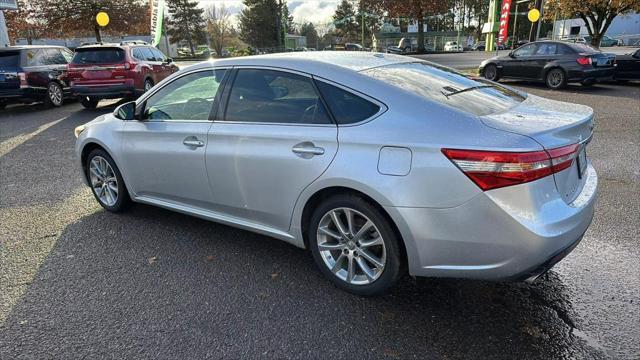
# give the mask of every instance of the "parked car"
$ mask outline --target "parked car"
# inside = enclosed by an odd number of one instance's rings
[[[484,51],[486,46],[486,42],[484,41],[478,41],[473,45],[472,50],[477,51]]]
[[[345,43],[344,46],[344,50],[349,51],[365,51],[365,50],[362,45],[355,43]]]
[[[608,47],[617,46],[619,45],[619,41],[606,35],[604,35],[601,40],[600,43],[600,47]],[[583,42],[581,43],[591,44],[591,37],[589,36],[585,36],[581,37],[581,40],[577,40],[577,42]]]
[[[511,52],[506,56],[497,56],[483,61],[479,68],[480,73],[486,78],[493,81],[497,81],[502,78],[521,79],[545,82],[550,89],[560,89],[570,82],[579,82],[587,86],[599,81],[610,80],[613,76],[615,55],[604,53],[587,45],[554,41],[541,41],[529,43]]]
[[[14,46],[12,47],[0,48],[0,110],[12,103],[28,103],[38,101],[42,101],[52,106],[61,106],[64,99],[71,96],[66,74],[67,63],[72,59],[73,53],[65,47],[53,46]]]
[[[623,55],[617,55],[615,61],[616,64],[614,78],[618,81],[640,80],[640,49],[635,49],[635,50]]]
[[[94,45],[77,48],[75,55],[69,65],[68,75],[73,95],[79,98],[83,106],[87,108],[95,108],[101,99],[124,98],[134,99],[168,76],[177,71],[178,67],[160,51],[154,47],[146,45],[108,45]]]
[[[448,41],[450,42],[446,42],[444,46],[444,51],[447,52],[461,52],[464,50],[463,49],[462,45],[460,45],[455,41]]]
[[[123,104],[112,113],[75,129],[78,164],[98,203],[110,212],[123,211],[132,201],[154,205],[264,234],[310,250],[322,273],[337,286],[360,295],[378,295],[394,285],[406,269],[415,276],[533,281],[576,247],[593,218],[598,178],[585,153],[593,132],[593,110],[585,106],[544,99],[414,58],[386,54],[322,52],[305,52],[218,60],[198,64],[183,70],[135,101]]]

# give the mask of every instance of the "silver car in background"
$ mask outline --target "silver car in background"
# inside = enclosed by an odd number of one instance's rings
[[[78,163],[98,202],[108,211],[121,211],[132,201],[158,206],[271,236],[310,250],[321,271],[340,288],[361,295],[378,295],[391,287],[406,271],[413,276],[468,278],[498,280],[534,280],[575,248],[592,220],[597,186],[597,175],[585,153],[593,132],[594,112],[588,107],[545,99],[420,60],[388,54],[321,52],[268,55],[219,60],[191,66],[162,81],[137,101],[119,106],[116,111],[75,129]]]

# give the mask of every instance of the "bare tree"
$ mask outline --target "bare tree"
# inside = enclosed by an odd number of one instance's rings
[[[232,31],[231,14],[229,10],[224,3],[219,5],[213,4],[205,10],[205,18],[207,22],[207,27],[212,45],[219,56],[221,56],[227,38]]]

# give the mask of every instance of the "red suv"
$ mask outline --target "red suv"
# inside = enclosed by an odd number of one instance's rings
[[[87,108],[95,108],[101,99],[124,98],[135,98],[147,91],[155,84],[178,70],[177,66],[159,50],[149,45],[128,44],[124,45],[106,44],[82,46],[78,48],[68,68],[68,75],[72,94],[78,98],[83,106]]]

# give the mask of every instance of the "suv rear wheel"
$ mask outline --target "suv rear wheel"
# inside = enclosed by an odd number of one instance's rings
[[[47,94],[46,103],[51,106],[58,107],[63,104],[63,92],[62,88],[59,84],[55,82],[51,82],[47,87]]]
[[[81,97],[80,100],[81,105],[86,108],[89,109],[94,109],[96,108],[99,101],[100,100],[90,97]]]
[[[149,91],[154,85],[151,79],[145,79],[144,86],[144,91],[145,93]]]

